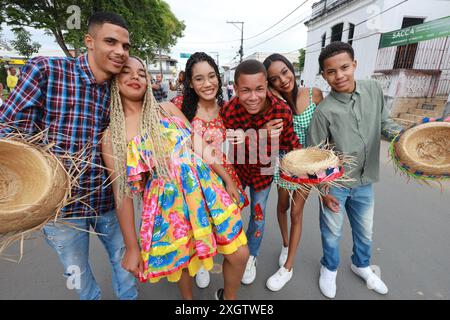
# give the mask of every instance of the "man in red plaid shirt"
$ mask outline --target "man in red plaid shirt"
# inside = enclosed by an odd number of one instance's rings
[[[256,276],[256,261],[264,232],[265,218],[265,209],[273,178],[273,166],[278,159],[279,151],[283,153],[302,147],[294,131],[292,113],[288,105],[268,91],[268,87],[266,71],[262,63],[256,60],[247,60],[238,65],[235,72],[235,88],[236,96],[221,109],[221,116],[227,129],[227,138],[233,146],[230,151],[230,160],[234,165],[244,187],[249,185],[251,202],[251,215],[248,228],[246,232],[250,254],[246,269],[241,282],[248,285],[253,282]]]

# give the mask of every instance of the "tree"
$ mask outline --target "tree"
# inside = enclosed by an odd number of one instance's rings
[[[299,69],[301,73],[304,69],[305,59],[305,49],[300,49],[299,52]]]
[[[141,57],[152,56],[159,49],[167,50],[176,43],[177,39],[182,36],[185,25],[175,17],[167,3],[161,0],[80,0],[76,2],[72,0],[48,0],[36,2],[25,0],[0,0],[0,21],[4,21],[11,26],[27,26],[45,30],[50,34],[54,36],[56,41],[67,56],[71,55],[68,48],[72,47],[76,50],[84,48],[84,36],[87,31],[87,19],[95,11],[110,11],[121,15],[129,23],[132,48],[132,53]]]
[[[27,59],[30,58],[33,53],[37,53],[39,50],[41,46],[40,44],[36,42],[32,42],[31,37],[31,33],[22,28],[18,28],[20,29],[14,29],[13,31],[15,35],[15,40],[10,41],[12,47],[18,52],[22,55],[26,57]]]

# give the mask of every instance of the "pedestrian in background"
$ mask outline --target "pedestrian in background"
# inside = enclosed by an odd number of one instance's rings
[[[227,87],[226,86],[227,92],[228,102],[233,96],[234,92],[233,85],[232,81],[229,81]]]
[[[168,97],[168,91],[166,87],[163,82],[163,75],[162,73],[158,73],[155,80],[153,80],[152,85],[153,94],[157,102],[161,102],[165,101]]]
[[[17,72],[15,68],[14,67],[10,67],[9,69],[9,73],[7,77],[7,86],[9,90],[11,93],[16,86],[18,81],[18,78],[16,74]]]
[[[172,80],[169,80],[169,86],[170,90],[175,91],[176,91],[176,95],[179,96],[183,95],[184,90],[185,72],[186,71],[180,71],[177,79],[174,85],[172,82]]]

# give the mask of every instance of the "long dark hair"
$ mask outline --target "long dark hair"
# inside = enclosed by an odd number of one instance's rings
[[[188,120],[191,121],[195,116],[198,108],[198,104],[199,98],[197,94],[193,88],[191,88],[190,83],[192,79],[192,72],[193,66],[197,63],[205,61],[213,68],[215,72],[218,79],[218,90],[216,96],[217,101],[219,106],[222,107],[223,105],[223,100],[222,83],[218,67],[215,62],[213,58],[203,52],[196,52],[190,56],[186,64],[185,71],[184,88],[182,108],[181,110]]]
[[[291,99],[283,93],[280,93],[287,102],[293,113],[293,114],[297,114],[297,107],[296,105],[297,101],[298,87],[295,81],[295,72],[294,68],[292,64],[287,58],[280,54],[274,53],[266,58],[263,63],[267,71],[272,63],[276,61],[280,61],[284,63],[293,74],[294,76],[294,80],[295,84],[292,92],[291,93]],[[270,82],[269,80],[269,84],[270,86]]]

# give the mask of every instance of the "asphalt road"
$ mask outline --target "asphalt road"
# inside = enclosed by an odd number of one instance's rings
[[[381,276],[389,288],[389,293],[383,297],[368,289],[363,281],[350,271],[351,239],[349,225],[347,219],[345,234],[341,246],[341,264],[337,278],[337,292],[336,299],[408,299],[450,299],[450,231],[450,184],[445,184],[442,193],[439,188],[420,185],[396,174],[387,159],[387,143],[383,141],[381,155],[381,181],[375,185],[376,200],[375,209],[373,253],[372,264],[381,267]],[[322,253],[318,219],[318,201],[316,193],[311,195],[305,207],[303,229],[303,234],[295,262],[294,277],[281,291],[274,293],[265,288],[265,282],[278,268],[277,264],[281,241],[276,218],[276,191],[273,187],[268,204],[266,230],[258,263],[256,280],[253,284],[241,287],[238,298],[271,300],[280,299],[327,299],[322,296],[318,287],[319,262]],[[25,255],[19,264],[0,260],[0,299],[79,299],[75,292],[66,288],[66,280],[63,276],[63,270],[56,255],[45,242],[42,235],[38,235],[36,239],[27,241],[25,245]],[[91,251],[92,267],[97,280],[102,289],[103,299],[115,299],[111,284],[111,273],[105,252],[99,240],[94,236],[91,240]],[[140,292],[139,299],[181,299],[176,285],[162,281],[156,284],[139,284]],[[215,273],[211,273],[211,282],[209,288],[201,289],[195,288],[194,294],[196,299],[206,300],[214,298],[214,291],[223,284],[220,269],[221,257],[216,259]],[[18,247],[13,245],[7,253],[17,253]],[[248,222],[248,209],[243,214],[244,220]]]

